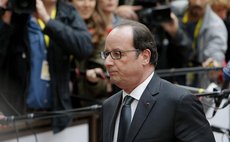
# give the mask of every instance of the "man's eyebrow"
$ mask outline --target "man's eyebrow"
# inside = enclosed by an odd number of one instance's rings
[[[117,48],[110,50],[104,50],[104,52],[105,52],[118,51],[122,51],[122,49]]]

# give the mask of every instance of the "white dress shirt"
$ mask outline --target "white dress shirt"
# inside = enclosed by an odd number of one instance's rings
[[[131,106],[131,118],[133,119],[134,114],[139,101],[142,95],[142,94],[149,83],[151,79],[154,74],[154,71],[145,81],[138,86],[129,94],[127,93],[123,90],[122,98],[123,96],[122,102],[124,98],[127,95],[129,95],[135,99],[132,103]],[[120,107],[119,112],[116,119],[114,134],[113,142],[117,142],[118,132],[120,118],[120,114],[123,103],[122,104]]]

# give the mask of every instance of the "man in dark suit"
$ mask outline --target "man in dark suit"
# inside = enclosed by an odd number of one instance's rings
[[[103,142],[215,142],[215,141],[212,131],[203,111],[202,105],[198,99],[188,91],[178,87],[160,78],[154,71],[157,63],[158,55],[154,37],[148,29],[147,27],[140,23],[132,21],[127,21],[114,28],[106,38],[105,49],[101,54],[105,61],[105,65],[109,73],[111,82],[123,90],[108,98],[103,104],[102,111],[102,136]],[[121,130],[119,124],[125,122],[119,117],[123,117],[122,113],[124,100],[123,99],[127,96],[131,96],[134,100],[131,104],[131,121],[126,131]],[[120,140],[120,131],[122,131],[124,140]]]

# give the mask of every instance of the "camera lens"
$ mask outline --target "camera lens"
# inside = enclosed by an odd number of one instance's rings
[[[20,14],[23,13],[32,13],[35,9],[36,0],[11,0],[12,2],[12,7],[13,11]]]

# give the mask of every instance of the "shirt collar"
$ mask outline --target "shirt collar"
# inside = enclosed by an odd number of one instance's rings
[[[135,97],[135,100],[139,101],[141,96],[142,96],[143,93],[150,81],[154,74],[154,72],[152,72],[146,80],[139,85],[129,94],[127,93],[123,90],[123,98],[127,95],[129,95],[133,97],[134,99]]]

